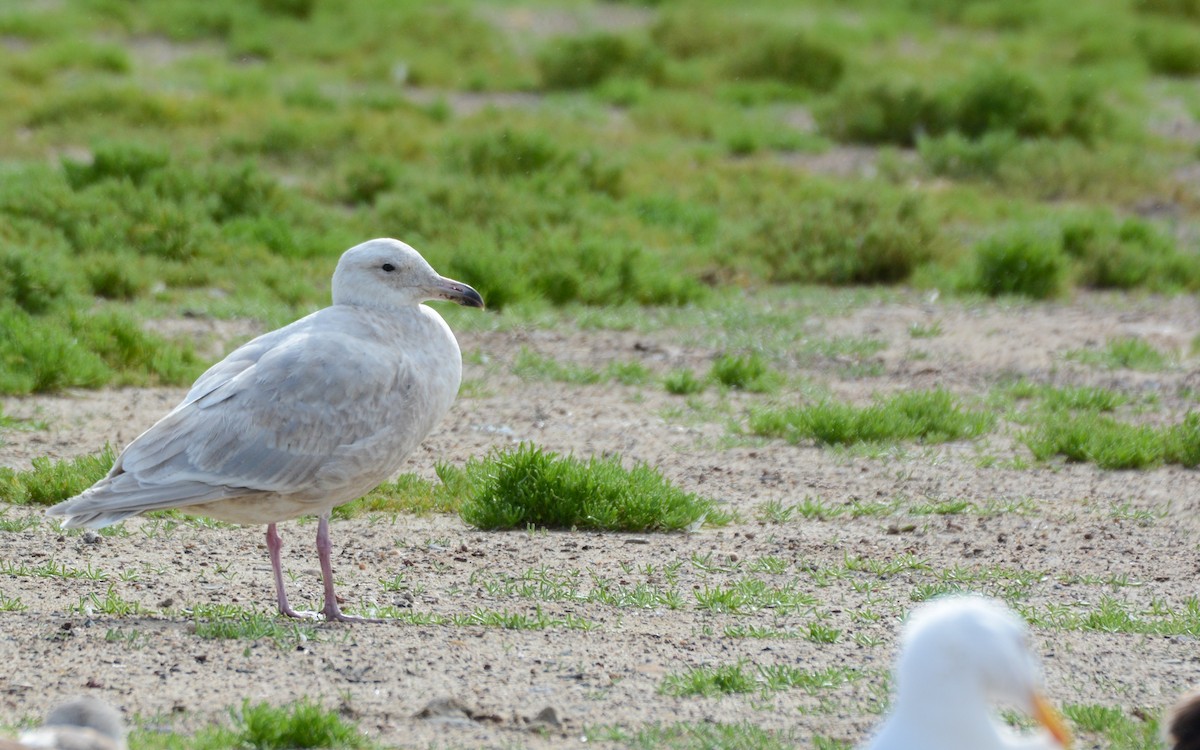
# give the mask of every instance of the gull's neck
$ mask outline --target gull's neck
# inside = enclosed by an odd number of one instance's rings
[[[1012,746],[1001,733],[1000,727],[991,714],[989,703],[978,686],[957,681],[943,679],[910,686],[898,695],[895,710],[895,718],[928,729],[931,740],[935,737],[944,743],[930,746],[924,750],[1005,750]]]

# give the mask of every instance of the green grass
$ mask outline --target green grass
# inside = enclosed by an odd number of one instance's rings
[[[10,597],[0,593],[0,612],[21,612],[29,608],[25,605],[19,597]]]
[[[230,726],[218,725],[207,727],[190,736],[163,732],[160,727],[132,729],[128,738],[130,747],[146,750],[226,750],[230,748],[244,748],[248,750],[288,750],[304,748],[328,748],[332,750],[375,747],[356,726],[334,710],[324,708],[319,701],[304,698],[281,706],[273,706],[265,702],[254,703],[247,699],[238,707],[230,708]]]
[[[1094,704],[1070,704],[1063,706],[1063,713],[1073,724],[1076,732],[1092,738],[1102,738],[1104,746],[1119,750],[1157,750],[1161,747],[1159,719],[1154,712],[1141,709],[1130,711],[1124,708]]]
[[[75,579],[97,581],[106,581],[110,577],[105,571],[92,567],[90,563],[81,568],[72,567],[60,562],[50,559],[40,564],[33,566],[25,562],[16,562],[8,560],[0,560],[0,573],[13,576],[27,576],[47,578]]]
[[[520,316],[555,307],[718,307],[726,291],[779,284],[878,285],[937,284],[943,291],[1051,297],[1081,286],[1176,293],[1200,289],[1200,261],[1175,241],[1167,221],[1126,216],[1146,196],[1171,201],[1186,224],[1197,208],[1173,198],[1172,174],[1189,162],[1188,148],[1146,129],[1160,87],[1192,109],[1189,92],[1169,88],[1197,70],[1196,30],[1178,22],[1189,11],[1107,0],[1084,7],[1053,7],[1038,0],[1007,8],[995,3],[863,3],[852,22],[828,2],[800,8],[759,0],[734,8],[647,4],[645,23],[626,28],[572,27],[546,37],[509,28],[488,8],[470,2],[447,8],[369,0],[337,13],[310,0],[214,1],[199,9],[177,2],[98,10],[73,4],[0,15],[0,34],[22,48],[0,50],[0,127],[23,135],[0,146],[0,328],[0,393],[19,394],[108,385],[185,384],[203,368],[189,342],[147,333],[143,320],[168,317],[253,317],[275,326],[327,303],[329,274],[340,251],[372,234],[396,234],[420,249],[440,272],[478,286],[493,310]],[[797,155],[830,149],[834,142],[916,146],[919,163],[883,153],[870,178],[813,175],[790,162]],[[160,40],[170,51],[146,87],[146,39]],[[816,132],[791,122],[797,105],[816,113]],[[481,97],[496,96],[497,105],[476,111]]]
[[[714,612],[743,615],[769,608],[782,616],[798,610],[815,606],[819,601],[809,593],[797,590],[793,583],[781,587],[769,585],[761,579],[753,577],[745,577],[727,586],[704,586],[693,591],[698,607]]]
[[[337,518],[350,518],[378,513],[411,513],[421,515],[432,513],[456,513],[462,502],[463,488],[445,483],[435,483],[413,474],[402,474],[393,481],[385,482],[363,497],[334,508],[333,516]],[[461,476],[449,469],[438,466],[439,477],[453,481]]]
[[[736,663],[712,667],[701,666],[689,668],[682,672],[666,675],[660,686],[660,692],[670,695],[681,696],[700,696],[704,697],[722,694],[749,693],[758,691],[761,686],[754,671],[747,663],[740,661]]]
[[[1059,409],[1096,412],[1111,412],[1130,401],[1130,397],[1117,391],[1097,386],[1068,386],[1061,388],[1047,388],[1041,394],[1042,405],[1053,410]]]
[[[975,289],[991,296],[1015,295],[1038,299],[1048,299],[1060,295],[1065,288],[1068,269],[1067,258],[1056,237],[1045,235],[1038,231],[1023,228],[995,236],[979,244],[975,251],[977,269],[974,284]]]
[[[1108,369],[1130,369],[1151,372],[1161,371],[1168,366],[1168,357],[1146,341],[1135,337],[1123,337],[1109,340],[1102,350],[1080,350],[1069,353],[1068,357],[1086,364],[1104,367]]]
[[[192,632],[201,639],[222,640],[243,640],[254,641],[262,639],[270,640],[281,649],[289,648],[305,641],[317,639],[317,632],[314,625],[283,619],[273,613],[265,613],[248,610],[234,605],[205,605],[192,606],[193,627]]]
[[[760,408],[751,411],[748,428],[756,434],[772,437],[782,437],[793,443],[809,440],[832,445],[874,444],[913,440],[935,443],[974,438],[990,429],[995,418],[990,413],[963,408],[949,392],[942,390],[901,393],[866,407],[858,407],[844,403],[827,401],[808,406],[782,408]]]
[[[705,666],[691,667],[681,672],[669,674],[663,679],[659,689],[664,694],[684,697],[689,696],[707,697],[726,694],[760,692],[766,694],[794,688],[799,688],[811,694],[817,694],[857,679],[862,676],[853,670],[841,666],[818,670],[807,670],[789,665],[755,665],[743,660],[733,663],[713,667]]]
[[[86,489],[100,479],[108,472],[115,460],[116,452],[108,444],[99,454],[79,456],[73,459],[55,460],[43,456],[32,460],[32,470],[21,471],[0,467],[0,501],[16,504],[51,505],[73,496]]]
[[[510,529],[531,526],[626,531],[678,531],[703,523],[721,525],[729,522],[730,515],[716,507],[712,501],[681,490],[669,483],[657,470],[643,463],[624,469],[619,457],[582,459],[560,456],[527,443],[515,448],[494,451],[483,459],[471,459],[462,470],[469,493],[460,510],[464,522],[483,529]]]
[[[1086,631],[1167,636],[1195,636],[1200,634],[1200,602],[1193,596],[1174,606],[1157,599],[1150,602],[1149,606],[1140,606],[1105,594],[1093,605],[1076,607],[1049,605],[1043,608],[1017,606],[1020,612],[1034,627],[1046,627],[1069,631]]]
[[[294,748],[328,748],[343,747],[350,748],[365,747],[368,743],[355,727],[333,711],[324,708],[318,703],[303,699],[286,707],[273,707],[264,702],[252,704],[249,700],[244,701],[240,713],[235,715],[235,720],[242,742],[250,747],[265,750],[284,750]]]
[[[110,582],[103,597],[95,593],[91,593],[81,597],[78,604],[72,609],[88,617],[99,615],[106,615],[114,617],[126,617],[132,615],[144,614],[146,610],[137,602],[126,599],[120,595]]]
[[[672,610],[683,609],[684,600],[675,586],[644,583],[633,584],[602,577],[593,572],[586,580],[578,570],[559,572],[542,567],[527,570],[519,576],[472,576],[472,583],[479,585],[489,596],[497,598],[512,597],[550,601],[593,602],[614,607],[648,609],[664,608]]]
[[[8,518],[7,513],[8,509],[6,508],[0,511],[0,531],[11,533],[19,533],[36,527],[40,525],[41,521],[37,516],[26,516],[22,518]]]
[[[915,323],[910,325],[908,331],[910,336],[915,339],[921,339],[934,338],[940,336],[944,332],[941,324],[938,320],[930,324]]]
[[[603,378],[602,373],[592,369],[571,364],[566,364],[523,348],[516,357],[512,367],[513,373],[522,378],[552,380],[580,385],[600,383]]]
[[[710,379],[727,388],[760,393],[768,392],[778,389],[782,379],[779,374],[771,370],[762,355],[755,353],[744,355],[722,354],[712,364],[709,375]]]
[[[555,629],[592,630],[598,627],[596,623],[568,612],[559,618],[544,611],[540,605],[530,612],[476,608],[472,611],[447,614],[415,611],[411,609],[386,605],[367,609],[369,616],[420,626],[488,627],[510,630],[536,630]]]
[[[1090,413],[1074,416],[1051,413],[1043,418],[1042,422],[1023,433],[1021,438],[1037,460],[1042,461],[1059,455],[1070,461],[1093,463],[1104,469],[1146,469],[1168,463],[1192,468],[1200,464],[1200,414],[1190,413],[1179,423],[1160,427],[1122,422],[1105,415]]]
[[[670,750],[788,750],[803,744],[802,738],[792,731],[779,733],[769,731],[747,721],[729,723],[705,721],[696,723],[682,722],[666,725],[650,725],[633,728],[625,725],[607,725],[584,727],[583,736],[588,742],[605,742],[618,743],[622,746],[643,749],[660,748]],[[818,736],[816,746],[822,750],[849,750],[848,746],[833,744]]]
[[[705,381],[697,377],[694,372],[688,369],[678,369],[672,371],[665,376],[663,382],[665,390],[674,395],[690,395],[702,392],[705,388]]]

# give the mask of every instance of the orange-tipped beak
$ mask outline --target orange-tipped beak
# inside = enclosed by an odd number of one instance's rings
[[[1064,748],[1070,748],[1072,739],[1071,734],[1062,716],[1044,696],[1034,693],[1032,700],[1035,719],[1044,726],[1054,739]]]

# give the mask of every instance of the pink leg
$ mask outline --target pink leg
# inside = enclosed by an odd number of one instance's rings
[[[382,620],[343,614],[338,606],[334,586],[334,582],[331,558],[332,546],[329,535],[329,521],[330,515],[328,511],[319,517],[316,544],[320,562],[324,587],[324,606],[323,610],[326,621],[357,622],[381,622]]]
[[[272,523],[267,525],[266,540],[272,565],[277,594],[277,601],[280,612],[285,616],[304,619],[316,619],[316,613],[308,612],[298,612],[290,607],[287,598],[284,585],[281,561],[281,539],[277,532],[276,524]]]

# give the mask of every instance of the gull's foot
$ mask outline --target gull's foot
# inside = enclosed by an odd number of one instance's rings
[[[381,623],[386,621],[380,618],[370,618],[342,613],[337,605],[336,600],[332,601],[327,599],[323,611],[325,621],[330,622],[363,623]]]
[[[280,613],[287,617],[304,620],[313,621],[318,621],[321,617],[321,613],[315,611],[305,610],[295,610],[288,606],[280,608]]]

